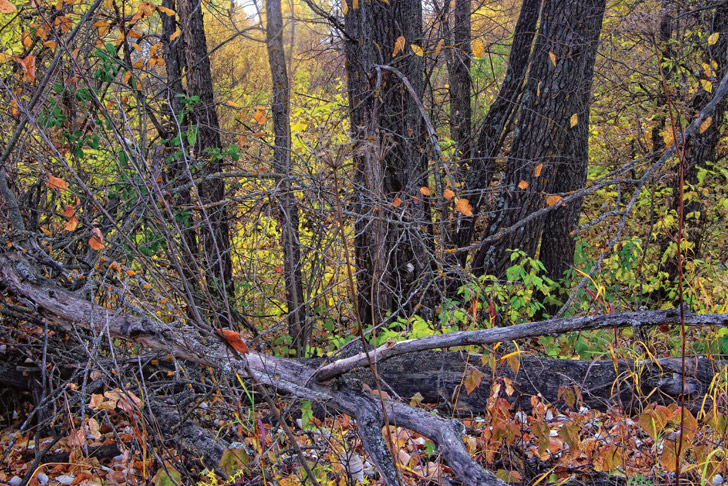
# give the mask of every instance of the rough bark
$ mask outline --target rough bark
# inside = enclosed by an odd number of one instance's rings
[[[389,311],[410,314],[419,306],[419,314],[432,314],[434,306],[430,292],[421,292],[416,283],[430,273],[432,262],[428,255],[432,246],[430,209],[427,201],[416,202],[407,196],[419,195],[419,187],[427,184],[426,177],[427,163],[423,122],[415,101],[404,88],[399,77],[384,71],[377,72],[376,65],[390,65],[400,70],[410,83],[417,97],[422,98],[424,87],[424,59],[412,53],[410,44],[422,44],[422,9],[420,0],[393,0],[389,2],[357,2],[357,9],[351,4],[345,16],[347,78],[352,138],[355,144],[355,210],[364,217],[355,221],[355,236],[359,314],[365,324],[384,322]],[[407,203],[406,225],[395,225],[379,220],[367,220],[368,216],[380,216],[397,196]],[[395,45],[399,37],[405,38],[405,44],[395,57]],[[398,210],[392,219],[403,218]]]
[[[540,12],[542,0],[525,0],[522,5],[515,29],[505,77],[495,101],[490,107],[480,128],[473,158],[469,163],[465,178],[465,186],[469,193],[480,191],[469,199],[474,211],[472,217],[459,216],[450,237],[454,248],[467,247],[471,242],[474,234],[476,219],[485,201],[485,197],[492,178],[495,173],[495,160],[502,147],[509,128],[513,113],[516,111],[530,61],[531,52]],[[460,265],[464,267],[466,263],[467,251],[456,252]]]
[[[286,175],[278,182],[279,222],[281,229],[281,242],[283,250],[285,284],[288,313],[288,331],[297,356],[304,356],[307,340],[306,307],[302,284],[301,261],[298,208],[289,178],[292,172],[291,149],[291,135],[289,113],[290,100],[289,85],[283,42],[283,24],[280,0],[267,0],[266,5],[267,25],[266,30],[267,48],[272,79],[273,97],[272,109],[275,140],[273,163],[275,172]]]
[[[234,300],[234,292],[228,221],[224,204],[214,204],[224,201],[225,195],[224,180],[215,178],[206,179],[203,175],[221,172],[222,166],[220,152],[222,147],[218,117],[216,112],[211,72],[200,0],[178,0],[178,12],[184,48],[188,97],[199,97],[199,101],[194,104],[191,115],[197,131],[193,152],[194,157],[200,165],[203,181],[199,187],[200,200],[202,204],[201,229],[202,243],[204,258],[207,289],[221,311],[210,314],[211,319],[220,321],[218,325],[228,328],[233,322],[229,301]]]
[[[523,95],[512,147],[507,164],[505,177],[494,208],[494,216],[489,220],[485,233],[486,237],[493,235],[523,219],[545,206],[545,194],[553,185],[560,164],[569,163],[572,157],[570,140],[577,134],[574,129],[586,121],[577,119],[572,128],[573,117],[586,110],[580,94],[585,85],[581,78],[594,74],[587,67],[594,55],[605,7],[604,0],[568,1],[547,1],[544,6],[526,87]],[[545,219],[536,217],[507,238],[502,238],[492,244],[483,244],[477,254],[473,263],[473,272],[477,275],[488,274],[501,276],[510,265],[509,249],[519,248],[534,258],[540,241]]]
[[[450,107],[450,135],[457,145],[457,158],[464,163],[470,160],[471,156],[472,109],[471,107],[470,46],[471,39],[470,0],[455,0],[452,15],[452,23],[448,43],[454,47],[447,50],[447,64],[449,79]],[[451,23],[448,18],[448,27]]]

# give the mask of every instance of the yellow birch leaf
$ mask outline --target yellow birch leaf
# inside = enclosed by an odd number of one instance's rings
[[[708,45],[712,45],[711,46],[716,44],[719,38],[719,32],[715,32],[708,37]]]
[[[701,79],[700,82],[701,85],[703,89],[709,93],[713,92],[712,91],[712,83],[708,80]]]
[[[578,122],[578,116],[575,112],[570,118],[570,127],[572,127],[572,128],[576,126]]]
[[[701,134],[705,132],[710,126],[712,122],[712,117],[708,117],[705,121],[702,122],[699,128],[699,131]]]
[[[421,57],[425,54],[424,53],[423,49],[419,46],[415,44],[411,44],[411,46],[410,46],[415,55]]]
[[[472,48],[473,56],[477,58],[481,58],[485,56],[485,49],[483,44],[480,40],[476,40],[472,42],[471,47]]]
[[[549,56],[551,61],[554,66],[556,66],[556,57],[554,53],[550,51],[549,52]]]

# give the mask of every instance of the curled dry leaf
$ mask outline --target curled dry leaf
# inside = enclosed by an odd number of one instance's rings
[[[91,230],[92,237],[89,240],[89,246],[94,250],[98,251],[104,249],[104,239],[102,234],[99,228],[95,227]]]
[[[231,347],[241,354],[247,354],[249,350],[248,346],[237,331],[224,329],[222,330],[218,330],[219,333]]]

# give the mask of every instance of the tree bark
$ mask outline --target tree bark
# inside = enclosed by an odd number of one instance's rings
[[[352,138],[355,144],[355,210],[363,217],[355,221],[355,236],[359,314],[364,324],[385,322],[389,312],[410,315],[416,308],[423,317],[434,315],[434,298],[431,291],[419,288],[417,283],[432,271],[431,249],[433,245],[430,206],[426,198],[417,202],[409,196],[420,196],[419,187],[426,185],[427,158],[423,122],[416,103],[404,88],[400,79],[388,72],[377,71],[377,64],[388,64],[399,69],[408,80],[420,100],[424,90],[424,59],[411,52],[411,44],[422,44],[422,13],[420,0],[393,0],[389,2],[356,2],[350,5],[345,16],[347,77]],[[368,220],[372,216],[381,216],[398,196],[408,207],[404,217],[408,225],[394,225],[380,219]],[[406,39],[395,56],[395,46],[399,37]],[[401,209],[391,212],[392,219],[402,219]]]
[[[202,207],[201,228],[202,244],[205,260],[206,287],[221,311],[209,315],[214,320],[219,320],[219,326],[228,327],[234,323],[229,303],[234,300],[234,284],[232,280],[232,267],[228,221],[224,203],[225,195],[224,179],[216,178],[206,179],[204,175],[220,172],[222,167],[220,128],[215,106],[213,86],[200,0],[178,0],[178,11],[184,44],[184,55],[187,68],[187,89],[189,98],[198,97],[199,101],[194,103],[191,114],[193,121],[196,125],[197,132],[194,145],[190,147],[194,152],[194,158],[201,166],[200,170],[203,181],[198,188]]]
[[[283,24],[280,0],[267,0],[266,5],[267,26],[266,30],[267,48],[272,79],[273,99],[272,108],[275,142],[273,158],[275,172],[286,175],[277,184],[280,215],[278,219],[281,227],[281,242],[283,250],[285,284],[288,313],[288,331],[297,356],[305,356],[308,333],[306,321],[306,306],[302,283],[298,208],[289,178],[292,172],[291,151],[291,135],[289,113],[290,100],[289,83],[283,46]]]
[[[494,208],[495,214],[488,222],[485,235],[489,237],[514,224],[545,206],[545,194],[552,189],[559,167],[572,161],[575,142],[571,142],[578,132],[577,127],[587,121],[578,119],[578,115],[589,110],[583,101],[584,77],[593,75],[588,66],[592,64],[605,7],[604,0],[578,0],[562,1],[548,0],[544,6],[530,70],[518,117],[511,153],[508,159],[505,177]],[[542,217],[534,219],[512,234],[491,244],[483,244],[477,254],[473,263],[473,272],[477,275],[489,274],[501,277],[510,265],[509,249],[521,249],[531,257],[535,257],[546,219]]]

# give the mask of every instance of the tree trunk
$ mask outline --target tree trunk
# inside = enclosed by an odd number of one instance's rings
[[[452,45],[453,49],[447,49],[447,65],[449,77],[450,109],[450,135],[457,145],[457,156],[461,163],[469,162],[471,155],[471,125],[472,113],[471,104],[470,49],[471,37],[470,0],[455,0],[452,21],[446,20],[448,27],[452,26],[450,30],[447,43]]]
[[[267,0],[266,5],[267,25],[266,32],[267,46],[272,79],[273,98],[272,109],[275,138],[273,164],[276,172],[286,176],[278,183],[281,236],[283,252],[289,334],[292,339],[292,346],[298,356],[305,356],[307,336],[305,299],[303,294],[301,268],[298,209],[291,186],[291,137],[289,113],[290,100],[289,86],[283,42],[283,24],[280,0]]]
[[[556,177],[567,176],[558,172],[559,167],[573,163],[574,139],[580,131],[579,124],[586,124],[587,120],[579,119],[579,115],[588,112],[588,96],[585,104],[583,93],[585,85],[584,77],[592,77],[593,59],[605,6],[604,0],[578,0],[560,1],[550,0],[545,2],[527,83],[521,105],[505,176],[494,208],[495,214],[489,221],[485,233],[486,237],[496,235],[503,229],[513,226],[545,205],[545,194],[552,189]],[[491,244],[482,245],[473,263],[473,272],[477,275],[489,274],[501,276],[510,265],[509,249],[521,249],[531,257],[535,257],[546,219],[541,217],[530,221],[509,235]]]
[[[421,198],[419,187],[426,185],[427,158],[423,122],[416,103],[403,87],[401,79],[391,73],[377,70],[376,64],[388,64],[399,69],[409,82],[420,100],[424,90],[424,59],[411,53],[410,44],[422,44],[422,14],[420,0],[392,0],[388,2],[357,2],[352,4],[345,15],[347,74],[352,139],[355,143],[355,208],[360,217],[355,222],[356,235],[355,239],[356,251],[359,314],[365,323],[382,323],[390,312],[409,315],[417,308],[421,315],[434,315],[433,292],[419,288],[417,282],[426,281],[433,264],[428,256],[432,247],[430,206],[426,197],[418,202],[410,196]],[[384,210],[393,220],[402,218],[402,209],[391,209],[391,204],[398,196],[403,202],[405,225],[396,225],[374,217],[384,215]],[[394,57],[396,41],[402,36],[405,40],[404,45]]]
[[[178,10],[184,44],[184,53],[187,69],[187,86],[189,98],[198,97],[199,101],[195,102],[192,111],[192,118],[196,124],[197,132],[193,148],[195,160],[201,165],[200,170],[203,182],[199,186],[200,201],[202,205],[202,219],[200,231],[202,237],[207,289],[221,311],[209,314],[214,319],[219,319],[219,326],[228,327],[233,323],[230,303],[234,298],[234,285],[232,279],[232,268],[228,222],[224,203],[225,193],[224,180],[220,178],[206,178],[205,175],[221,171],[221,143],[218,118],[215,107],[212,79],[200,0],[178,0]]]

